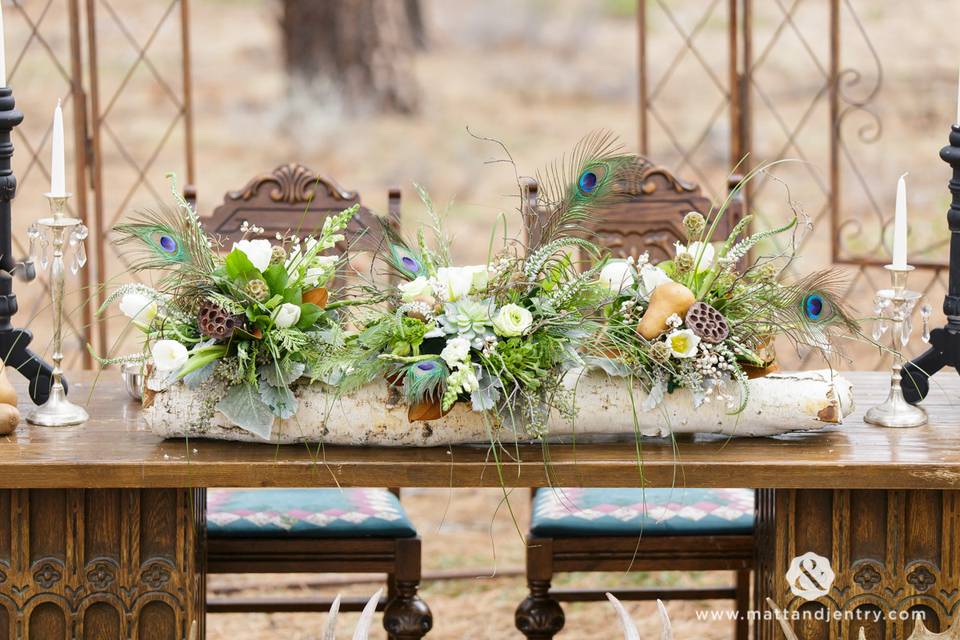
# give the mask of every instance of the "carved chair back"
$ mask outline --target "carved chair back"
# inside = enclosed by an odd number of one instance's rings
[[[331,178],[315,173],[301,164],[289,163],[251,179],[242,189],[226,192],[223,201],[203,223],[207,230],[227,242],[239,239],[243,233],[241,227],[245,221],[264,229],[262,233],[248,236],[274,239],[278,232],[282,234],[292,233],[302,236],[319,231],[327,218],[361,202],[360,195],[355,191],[346,190]],[[336,250],[341,253],[352,251],[373,251],[381,246],[384,236],[379,217],[362,204],[344,232],[345,239]],[[388,214],[386,221],[394,230],[399,228],[401,193],[397,187],[388,190]],[[185,193],[188,200],[196,198],[196,191],[188,188]]]
[[[674,242],[686,243],[682,220],[687,212],[696,211],[707,217],[711,210],[712,202],[702,194],[699,186],[676,177],[666,168],[642,158],[642,166],[634,182],[624,186],[628,196],[626,200],[610,207],[604,213],[603,217],[590,223],[587,228],[594,236],[590,238],[617,258],[636,257],[647,251],[653,263],[673,258],[675,254]],[[733,196],[726,214],[720,222],[714,239],[723,238],[742,217],[744,205],[741,194],[738,190]],[[538,186],[535,180],[528,179],[523,186],[524,216],[538,215]],[[728,181],[728,189],[732,193],[742,178],[732,175]]]

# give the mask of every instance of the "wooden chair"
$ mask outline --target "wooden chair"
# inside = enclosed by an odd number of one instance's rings
[[[750,625],[745,617],[750,601],[750,580],[753,557],[754,491],[746,489],[677,489],[543,489],[534,491],[530,533],[527,539],[527,576],[529,595],[516,609],[515,625],[527,638],[541,640],[553,638],[564,626],[564,614],[559,602],[602,601],[607,590],[622,600],[733,599],[744,618],[735,622],[736,640],[747,640]],[[596,241],[617,257],[637,256],[648,251],[653,263],[674,257],[674,242],[686,242],[681,218],[689,211],[708,212],[711,204],[697,186],[676,178],[668,170],[645,161],[637,183],[630,188],[631,197],[607,211],[603,218],[588,225]],[[735,584],[719,588],[604,590],[552,590],[551,583],[557,573],[581,571],[662,571],[728,570],[735,572]],[[537,182],[531,180],[524,185],[524,216],[537,216],[539,211]],[[730,210],[718,229],[722,238],[742,216],[743,202],[735,192]],[[729,186],[732,191],[740,178],[731,178]]]
[[[399,489],[212,489],[208,492],[207,529],[207,573],[387,573],[387,594],[377,607],[384,612],[383,625],[392,639],[421,639],[432,627],[432,614],[417,594],[421,575],[421,541],[399,502]],[[360,202],[360,196],[298,164],[286,164],[253,179],[242,189],[227,193],[224,200],[204,222],[205,229],[227,240],[238,240],[244,220],[263,228],[262,236],[273,239],[277,232],[304,235],[320,228],[327,217]],[[327,611],[333,599],[251,598],[210,598],[206,606],[209,613]],[[382,240],[382,229],[375,214],[363,205],[346,230],[343,250],[377,247]],[[399,223],[400,190],[390,189],[388,201],[389,221],[393,226]],[[360,611],[366,601],[362,599],[342,599],[341,611]],[[196,191],[188,188],[186,197],[195,201]]]

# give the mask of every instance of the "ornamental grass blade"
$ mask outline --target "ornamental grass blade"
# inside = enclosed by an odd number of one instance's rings
[[[665,607],[662,601],[658,599],[657,602],[658,611],[661,618],[662,627],[661,640],[673,640],[672,626]]]
[[[368,640],[369,632],[383,588],[380,588],[370,599],[365,606],[362,612],[353,636],[353,640]]]
[[[341,598],[339,594],[338,594],[331,605],[328,615],[327,622],[322,640],[335,640],[336,624],[340,606]]]
[[[773,611],[777,620],[781,627],[787,640],[798,640],[796,635],[786,622],[785,612],[779,609],[773,599],[767,598],[766,601]]]

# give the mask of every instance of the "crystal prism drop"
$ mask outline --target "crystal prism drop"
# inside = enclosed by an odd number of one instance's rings
[[[905,347],[909,342],[911,338],[913,329],[913,323],[911,315],[906,315],[903,320],[900,333],[900,339],[901,345]]]
[[[35,261],[37,258],[37,245],[40,234],[38,226],[34,223],[29,226],[27,232],[29,243],[29,249],[28,254],[31,261]]]
[[[87,261],[87,257],[85,251],[85,247],[81,238],[78,245],[76,252],[76,259],[80,269],[85,265]]]
[[[920,313],[922,320],[922,329],[921,338],[924,343],[929,343],[930,337],[929,319],[932,313],[932,308],[930,304],[924,303],[921,307]]]
[[[48,265],[48,256],[47,247],[48,243],[44,237],[40,243],[40,252],[39,261],[41,269],[46,269]]]
[[[70,270],[72,274],[76,275],[80,269],[79,258],[79,253],[75,251],[70,265]]]
[[[880,339],[886,331],[886,322],[883,318],[878,318],[874,323],[872,333],[872,337],[874,341],[879,341]]]

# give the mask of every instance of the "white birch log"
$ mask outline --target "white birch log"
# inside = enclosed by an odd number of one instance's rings
[[[716,401],[695,407],[692,395],[685,390],[666,395],[658,408],[642,411],[646,393],[634,387],[632,401],[624,378],[611,378],[598,370],[585,374],[571,371],[564,383],[575,391],[578,416],[572,423],[554,412],[549,421],[549,436],[556,439],[575,434],[578,441],[617,435],[632,437],[637,430],[645,436],[661,436],[673,433],[714,433],[735,436],[761,436],[801,430],[815,430],[840,422],[852,409],[852,391],[850,383],[825,371],[773,375],[749,381],[750,395],[746,410],[730,416],[728,406]],[[385,383],[372,383],[347,396],[337,398],[318,384],[298,389],[299,407],[296,416],[275,423],[269,442],[280,443],[321,442],[334,445],[393,446],[423,447],[470,443],[529,441],[534,435],[496,427],[489,417],[473,412],[467,404],[459,403],[442,419],[426,422],[409,423],[405,406],[398,404]],[[221,413],[210,411],[208,398],[179,384],[155,395],[146,414],[151,431],[166,438],[188,437],[261,442],[265,440],[229,423]]]

